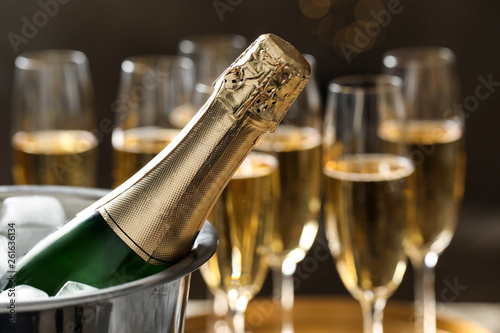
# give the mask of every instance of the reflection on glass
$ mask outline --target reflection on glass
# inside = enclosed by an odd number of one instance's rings
[[[406,268],[406,256],[404,252],[408,224],[415,215],[413,184],[414,165],[405,152],[404,145],[388,147],[382,139],[385,124],[404,120],[404,106],[401,90],[401,81],[395,77],[384,75],[359,75],[335,79],[329,86],[328,106],[325,120],[324,159],[323,171],[326,178],[325,209],[327,234],[330,248],[335,259],[338,272],[344,284],[354,298],[360,302],[363,311],[364,333],[383,333],[382,317],[386,301],[400,284]]]
[[[211,85],[217,78],[245,49],[248,45],[247,41],[243,36],[228,34],[201,34],[199,35],[189,36],[181,40],[178,47],[180,55],[190,58],[194,62],[196,69],[195,82]]]
[[[189,59],[175,56],[164,56],[139,56],[128,58],[122,63],[119,94],[115,104],[116,118],[116,125],[112,135],[112,142],[114,153],[113,185],[117,186],[132,176],[172,141],[191,118],[194,113],[193,109],[189,102],[193,83],[194,65]]]
[[[453,106],[460,103],[459,81],[455,70],[455,56],[451,50],[444,48],[422,47],[397,49],[388,52],[383,58],[384,72],[401,77],[404,85],[404,94],[408,116],[408,122],[388,124],[385,138],[389,143],[406,144],[416,167],[417,187],[416,191],[417,209],[417,218],[410,226],[410,241],[406,249],[415,271],[416,328],[418,332],[432,333],[436,332],[436,311],[434,283],[434,269],[440,254],[448,245],[452,239],[464,190],[465,167],[464,128],[463,114],[452,111]]]
[[[201,268],[201,273],[210,290],[216,297],[216,301],[226,300],[232,318],[230,325],[236,333],[244,332],[244,315],[248,301],[254,297],[260,290],[268,272],[268,257],[270,247],[279,193],[278,176],[278,161],[271,155],[252,152],[242,164],[224,190],[211,212],[208,219],[215,227],[219,235],[219,245],[215,255]]]
[[[275,226],[275,230],[271,248],[270,265],[273,272],[273,291],[275,299],[280,303],[283,311],[283,330],[289,332],[293,330],[290,320],[290,314],[294,301],[294,294],[293,275],[299,262],[303,259],[315,240],[319,224],[318,220],[321,208],[321,145],[322,107],[315,74],[315,59],[309,55],[305,55],[312,68],[311,77],[303,92],[299,96],[275,132],[265,135],[256,146],[256,150],[272,153],[279,159],[281,197],[279,203],[278,217]]]
[[[15,71],[13,105],[13,121],[11,142],[14,154],[12,171],[15,184],[61,185],[82,186],[96,186],[97,176],[97,151],[98,140],[94,132],[97,128],[95,122],[93,92],[87,58],[82,52],[70,50],[45,50],[20,54],[15,61]]]

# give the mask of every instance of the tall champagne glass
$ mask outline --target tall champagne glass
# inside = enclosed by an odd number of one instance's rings
[[[318,222],[321,206],[321,153],[322,109],[315,73],[315,58],[309,55],[304,55],[311,66],[311,77],[308,84],[291,107],[281,124],[275,132],[264,136],[255,149],[276,154],[279,161],[281,195],[277,220],[271,249],[270,264],[273,274],[273,292],[276,298],[281,304],[283,310],[288,311],[293,307],[294,295],[293,275],[296,269],[296,265],[303,259],[315,240],[318,228]]]
[[[434,272],[438,257],[451,241],[454,231],[464,190],[465,167],[464,132],[464,122],[463,115],[452,110],[455,104],[459,105],[460,91],[458,78],[455,69],[455,56],[451,50],[444,48],[425,47],[421,48],[405,48],[393,50],[385,54],[383,61],[384,72],[399,76],[403,79],[408,121],[405,125],[395,124],[387,133],[387,141],[407,144],[416,167],[417,187],[416,191],[417,211],[417,218],[410,226],[411,241],[406,249],[415,271],[415,295],[417,327],[422,332],[431,333],[436,332],[435,292],[434,287]],[[401,137],[402,133],[406,133],[406,141]]]
[[[276,158],[267,154],[252,152],[245,160],[230,181],[212,210],[208,219],[215,227],[219,235],[219,245],[215,254],[206,264],[201,267],[201,273],[211,292],[215,295],[222,293],[226,295],[232,319],[230,323],[235,333],[245,333],[244,320],[244,315],[248,301],[254,297],[260,290],[268,272],[267,254],[272,240],[272,234],[279,192],[278,177],[278,162]]]
[[[247,39],[240,35],[234,34],[196,34],[198,35],[187,36],[180,41],[178,47],[179,55],[186,57],[192,60],[194,64],[194,88],[190,101],[193,105],[193,110],[199,110],[196,106],[200,106],[204,104],[206,100],[203,96],[209,95],[212,88],[212,84],[218,77],[243,51],[248,45]]]
[[[13,104],[13,121],[11,142],[14,154],[12,171],[15,184],[61,185],[82,186],[96,186],[97,176],[97,151],[98,140],[93,131],[97,128],[95,120],[95,110],[92,85],[87,57],[82,52],[71,50],[42,50],[20,54],[15,61],[15,70]]]
[[[190,58],[195,64],[195,82],[211,85],[217,78],[241,53],[248,45],[246,38],[240,35],[228,34],[200,34],[198,35],[188,36],[181,40],[178,46],[180,55]]]
[[[193,108],[189,102],[194,78],[194,66],[191,60],[185,57],[162,55],[144,55],[127,58],[122,62],[119,92],[115,107],[116,124],[112,134],[112,143],[114,154],[113,183],[115,187],[130,177],[147,163],[176,137],[183,126],[187,124],[194,114]]]
[[[406,269],[406,258],[404,246],[408,221],[414,216],[414,203],[412,185],[413,164],[406,154],[404,145],[388,146],[382,139],[387,124],[404,121],[404,105],[401,93],[401,81],[396,77],[385,75],[361,75],[343,77],[333,80],[329,87],[327,111],[325,118],[323,171],[326,178],[325,209],[327,234],[331,251],[335,259],[338,272],[344,284],[354,298],[360,302],[363,312],[364,333],[382,333],[383,310],[387,300],[399,285]]]

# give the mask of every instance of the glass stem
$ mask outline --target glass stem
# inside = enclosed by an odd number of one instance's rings
[[[225,292],[221,290],[218,290],[214,295],[213,293],[214,300],[213,307],[213,311],[216,317],[222,318],[226,316],[228,312],[228,300],[227,296]]]
[[[275,303],[278,304],[278,302],[281,306],[281,302],[282,296],[281,298],[282,292],[282,277],[281,268],[272,267],[272,272],[273,292],[273,298]]]
[[[436,310],[435,287],[435,264],[437,260],[423,260],[412,260],[412,266],[414,267],[415,275],[414,287],[415,291],[415,324],[416,328],[415,332],[422,333],[436,333]],[[427,254],[434,258],[436,254]],[[433,265],[428,265],[424,262],[430,262]]]
[[[279,302],[283,310],[289,311],[293,308],[294,300],[294,288],[293,273],[291,274],[284,273],[282,269],[277,268],[273,270],[273,295],[276,302]]]
[[[281,302],[282,308],[283,308],[285,312],[290,312],[292,310],[294,303],[294,285],[293,274],[284,274],[282,271],[282,281]]]
[[[245,333],[245,313],[248,303],[248,299],[244,296],[240,296],[233,299],[229,296],[229,305],[231,317],[232,331],[234,333]]]
[[[232,315],[233,332],[236,333],[244,333],[245,331],[245,321],[244,312],[239,311],[235,311]]]
[[[361,303],[363,318],[363,333],[383,333],[383,312],[386,304],[386,300],[380,298],[369,301],[367,300],[363,300],[359,303]]]
[[[279,303],[281,307],[282,321],[282,333],[293,333],[293,317],[292,313],[294,302],[294,285],[293,274],[287,274],[280,268],[273,268],[273,295],[275,303]]]

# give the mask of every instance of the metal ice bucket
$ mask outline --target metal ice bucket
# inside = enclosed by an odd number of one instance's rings
[[[216,250],[218,239],[216,231],[209,223],[205,223],[190,253],[177,264],[164,271],[143,279],[79,296],[29,302],[15,302],[15,324],[9,323],[11,311],[2,304],[0,311],[0,332],[84,333],[89,332],[137,333],[148,332],[183,332],[186,305],[188,297],[191,273],[210,258]],[[12,196],[27,195],[45,195],[52,196],[60,200],[69,218],[107,193],[108,190],[71,187],[51,186],[0,186],[0,201]]]

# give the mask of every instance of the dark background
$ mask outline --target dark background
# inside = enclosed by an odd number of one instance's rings
[[[394,47],[428,45],[449,47],[456,53],[463,97],[474,96],[481,76],[500,83],[500,2],[493,0],[444,0],[440,1],[406,0],[397,1],[398,12],[385,17],[384,25],[366,48],[348,62],[338,47],[346,29],[358,19],[373,20],[370,10],[381,11],[388,6],[387,1],[369,0],[294,1],[276,0],[202,0],[167,1],[153,0],[131,1],[105,0],[59,0],[57,12],[38,28],[37,33],[18,46],[17,52],[7,36],[12,33],[22,36],[23,20],[33,21],[43,7],[38,1],[4,0],[0,2],[0,105],[2,105],[0,123],[0,151],[4,157],[0,166],[0,184],[12,184],[9,136],[10,113],[14,59],[20,52],[51,48],[78,49],[88,55],[94,85],[98,119],[113,119],[111,105],[116,97],[121,61],[127,56],[149,53],[176,54],[178,43],[184,36],[203,33],[238,33],[251,41],[262,33],[273,32],[291,43],[303,53],[310,53],[317,58],[321,91],[324,99],[327,84],[334,77],[346,74],[379,72],[382,53]],[[461,218],[455,239],[438,264],[437,297],[444,302],[457,301],[500,301],[500,227],[499,223],[500,179],[498,175],[500,131],[500,114],[497,107],[500,102],[500,91],[493,91],[466,120],[468,166],[465,198]],[[309,256],[299,268],[296,282],[298,294],[345,293],[330,258],[326,257],[322,234]],[[104,133],[104,139],[100,145],[99,187],[110,188],[111,156],[110,133]],[[412,296],[411,274],[407,275],[395,298],[408,299]],[[191,292],[194,297],[203,297],[205,293],[200,278],[196,274]],[[323,11],[320,5],[330,2],[330,7]],[[262,293],[269,293],[271,287],[267,283]],[[56,3],[42,0],[42,3]]]

